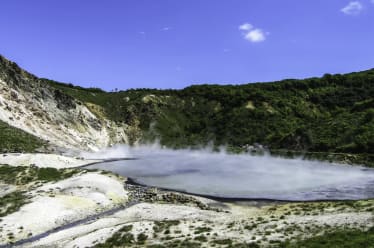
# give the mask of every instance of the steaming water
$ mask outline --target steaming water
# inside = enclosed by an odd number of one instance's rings
[[[141,184],[191,193],[217,197],[230,198],[267,199],[304,201],[315,200],[326,200],[361,199],[374,198],[374,170],[370,169],[312,161],[307,161],[299,159],[286,159],[267,156],[231,155],[224,153],[214,153],[207,151],[175,150],[161,149],[154,147],[137,147],[135,148],[127,148],[126,155],[138,158],[137,160],[127,160],[97,164],[90,167],[99,169],[108,170],[130,178]]]

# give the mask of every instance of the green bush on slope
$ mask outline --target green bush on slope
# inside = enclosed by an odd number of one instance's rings
[[[278,247],[291,248],[354,248],[352,247],[373,248],[374,246],[374,228],[372,228],[366,232],[357,230],[344,230],[338,231],[331,233],[327,233],[323,235],[310,238],[302,241],[294,242],[285,242]]]
[[[19,129],[11,126],[4,122],[0,121],[0,152],[32,152],[44,145],[44,142],[38,138]]]
[[[212,142],[216,145],[230,145],[238,147],[248,144],[259,143],[266,145],[273,149],[285,149],[292,150],[355,153],[374,153],[374,70],[361,72],[342,75],[326,75],[321,78],[313,78],[302,80],[287,80],[271,83],[258,83],[234,86],[230,85],[198,85],[179,90],[134,89],[116,92],[106,92],[95,89],[86,89],[42,79],[47,83],[80,100],[101,106],[104,110],[107,117],[118,122],[124,122],[132,126],[137,125],[143,132],[142,140],[151,140],[158,138],[163,145],[177,147],[202,145]]]

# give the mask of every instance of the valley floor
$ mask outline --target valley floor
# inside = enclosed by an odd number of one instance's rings
[[[22,247],[111,247],[115,246],[154,247],[260,247],[272,246],[277,247],[290,245],[284,241],[294,242],[311,237],[341,230],[355,230],[366,231],[374,226],[374,200],[330,202],[291,203],[267,202],[219,202],[204,198],[168,191],[128,184],[125,178],[107,172],[87,170],[79,167],[98,161],[85,160],[51,154],[0,154],[0,161],[0,239],[0,248],[15,245]]]

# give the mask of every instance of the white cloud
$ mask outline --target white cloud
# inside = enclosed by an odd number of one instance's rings
[[[356,15],[360,14],[363,9],[363,6],[361,2],[357,1],[351,1],[343,8],[341,10],[344,14],[349,15]],[[374,0],[372,0],[373,3]]]
[[[262,29],[256,28],[251,24],[249,23],[244,23],[238,27],[242,32],[243,37],[248,41],[255,43],[262,42],[266,40],[266,37],[269,33],[263,31]]]
[[[170,27],[164,27],[163,26],[162,31],[168,31],[172,28]]]
[[[249,30],[253,29],[253,25],[248,23],[245,23],[239,26],[239,30],[245,31],[249,31]]]
[[[260,29],[255,29],[253,30],[252,30],[245,35],[245,39],[252,42],[261,42],[266,40],[266,34]]]

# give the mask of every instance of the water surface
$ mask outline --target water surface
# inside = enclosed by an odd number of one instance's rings
[[[139,159],[135,160],[118,161],[98,164],[89,167],[99,169],[108,170],[130,178],[141,184],[191,193],[224,198],[268,199],[281,200],[291,200],[295,201],[363,199],[374,198],[374,170],[361,167],[333,164],[316,161],[309,161],[298,159],[286,159],[267,156],[231,155],[224,153],[214,153],[207,151],[173,150],[153,148],[133,148],[130,153]]]

